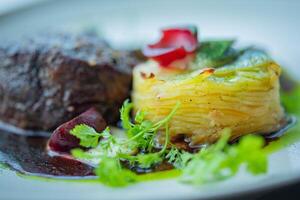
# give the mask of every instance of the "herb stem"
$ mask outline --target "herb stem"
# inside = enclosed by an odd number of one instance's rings
[[[175,106],[169,114],[163,119],[155,124],[154,123],[154,128],[152,129],[156,129],[156,130],[160,128],[161,126],[170,121],[170,120],[177,111],[181,103],[178,101],[177,101]]]
[[[169,127],[168,123],[166,123],[165,128],[165,142],[163,147],[160,151],[159,154],[163,154],[166,150],[169,143]]]
[[[144,133],[148,132],[146,131],[142,131],[137,134],[133,136],[121,144],[126,144],[134,140],[143,135],[144,135]]]

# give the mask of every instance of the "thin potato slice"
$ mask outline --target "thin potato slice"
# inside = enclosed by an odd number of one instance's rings
[[[185,134],[191,141],[193,145],[215,142],[219,137],[220,131],[225,128],[230,128],[232,131],[232,139],[245,134],[254,133],[264,134],[269,133],[278,129],[280,122],[284,117],[284,112],[280,104],[279,91],[279,78],[281,71],[280,66],[268,57],[263,51],[255,50],[247,50],[236,60],[232,63],[216,69],[202,69],[187,71],[182,71],[160,68],[154,61],[149,61],[136,67],[133,73],[134,81],[133,85],[134,89],[132,94],[135,110],[143,110],[147,111],[147,118],[155,122],[165,117],[179,100],[181,105],[177,112],[170,122],[170,128],[171,138],[179,134]]]

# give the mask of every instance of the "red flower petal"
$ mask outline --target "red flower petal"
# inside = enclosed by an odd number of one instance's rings
[[[197,35],[197,29],[194,27],[185,28],[187,27],[178,27],[174,28],[162,29],[162,36],[158,42],[154,44],[146,46],[143,50],[144,55],[149,58],[156,60],[162,67],[170,67],[170,64],[174,61],[182,59],[189,55],[194,53],[196,49],[198,44]]]

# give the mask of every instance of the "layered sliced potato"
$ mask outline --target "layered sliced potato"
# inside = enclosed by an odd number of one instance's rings
[[[232,132],[232,140],[242,135],[253,133],[266,134],[277,130],[280,126],[280,122],[284,117],[284,112],[280,104],[279,91],[279,78],[281,71],[280,66],[275,62],[263,51],[253,49],[249,49],[242,52],[235,60],[228,64],[214,68],[196,68],[194,67],[189,70],[178,70],[159,67],[157,63],[151,60],[139,65],[134,69],[133,76],[133,90],[132,97],[136,111],[143,110],[147,112],[147,118],[154,122],[158,121],[165,117],[179,101],[181,105],[170,122],[170,133],[172,138],[181,135],[185,135],[190,141],[191,145],[197,145],[215,142],[220,137],[219,133],[225,128],[230,128]]]

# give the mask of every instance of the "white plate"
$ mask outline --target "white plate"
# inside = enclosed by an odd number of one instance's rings
[[[177,24],[196,24],[200,30],[200,39],[211,37],[234,37],[247,44],[252,43],[265,47],[278,62],[290,68],[294,75],[300,77],[297,64],[300,63],[298,47],[300,43],[299,31],[300,27],[298,10],[300,3],[296,1],[230,1],[226,0],[218,1],[157,1],[112,0],[108,1],[53,1],[0,17],[0,41],[13,40],[21,36],[47,30],[58,30],[79,31],[89,27],[99,31],[116,46],[136,46],[146,41],[152,40],[158,36],[159,27]],[[262,190],[278,187],[300,180],[300,142],[287,143],[287,146],[273,154],[269,160],[269,172],[264,175],[254,177],[242,172],[234,178],[224,181],[195,187],[181,184],[174,180],[157,181],[140,183],[129,187],[120,189],[110,188],[98,184],[54,181],[47,182],[38,180],[25,179],[8,170],[1,170],[0,181],[0,199],[132,199],[195,199],[223,197],[248,193],[252,194]]]

